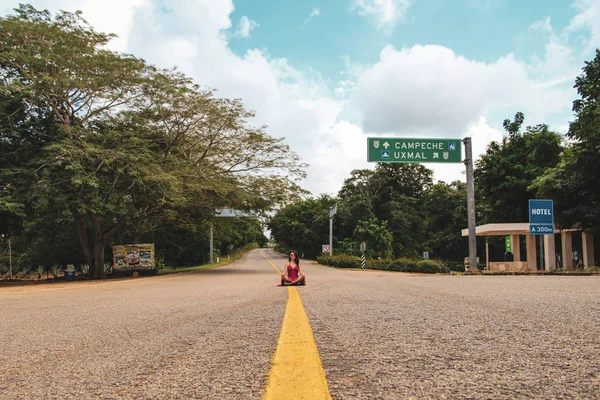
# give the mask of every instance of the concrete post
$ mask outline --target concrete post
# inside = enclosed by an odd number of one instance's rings
[[[583,232],[582,235],[583,251],[583,255],[584,265],[586,268],[593,267],[595,264],[594,252],[593,235]]]
[[[528,261],[528,270],[533,271],[537,270],[537,259],[536,261],[537,254],[535,236],[528,233],[526,235],[527,263]]]
[[[556,259],[555,240],[554,233],[549,235],[544,235],[544,250],[545,266],[545,270],[548,271],[552,270],[556,268]]]
[[[561,231],[562,252],[563,268],[566,271],[573,271],[573,263],[572,240],[572,233],[569,231]]]
[[[514,261],[521,261],[520,248],[520,235],[516,234],[512,235],[510,235],[511,246],[512,252],[514,256]]]

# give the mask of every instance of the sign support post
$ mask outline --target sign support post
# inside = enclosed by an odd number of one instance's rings
[[[330,208],[330,212],[329,241],[329,255],[332,256],[332,252],[333,248],[332,243],[333,221],[333,217],[337,212],[337,203],[332,207]]]
[[[469,246],[469,271],[477,271],[476,228],[475,202],[474,179],[472,148],[471,139],[470,137],[465,137],[463,141],[465,148],[465,158],[464,162],[466,166],[467,194],[468,218]]]
[[[11,280],[13,279],[12,268],[12,253],[11,244],[11,240],[10,236],[8,236],[8,240],[9,258],[9,279]]]

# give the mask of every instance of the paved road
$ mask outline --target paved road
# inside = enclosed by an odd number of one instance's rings
[[[333,399],[465,398],[600,398],[600,279],[596,277],[482,277],[426,276],[378,272],[346,271],[305,264],[309,285],[298,289],[311,325]],[[288,289],[275,286],[279,277],[259,251],[253,251],[241,261],[220,269],[180,275],[127,280],[115,282],[63,284],[32,288],[0,288],[0,399],[57,398],[146,399],[155,398],[259,399],[263,395],[285,312]],[[285,259],[270,251],[262,251],[281,268]]]

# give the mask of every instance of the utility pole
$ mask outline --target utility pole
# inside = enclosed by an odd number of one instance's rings
[[[210,264],[214,263],[213,262],[213,225],[211,222],[210,227]]]
[[[10,236],[8,236],[8,241],[9,259],[9,279],[11,280],[13,279],[12,268],[12,258],[11,241]]]
[[[465,158],[464,162],[466,166],[467,194],[468,218],[469,246],[469,271],[477,271],[476,239],[476,226],[475,203],[474,180],[473,162],[471,138],[466,136],[463,140],[465,148]]]

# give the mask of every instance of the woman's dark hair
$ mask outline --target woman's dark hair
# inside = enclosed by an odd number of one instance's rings
[[[289,256],[288,257],[288,261],[291,262],[291,254],[293,253],[295,256],[295,264],[298,265],[299,265],[300,259],[297,252],[293,251],[291,251]]]

